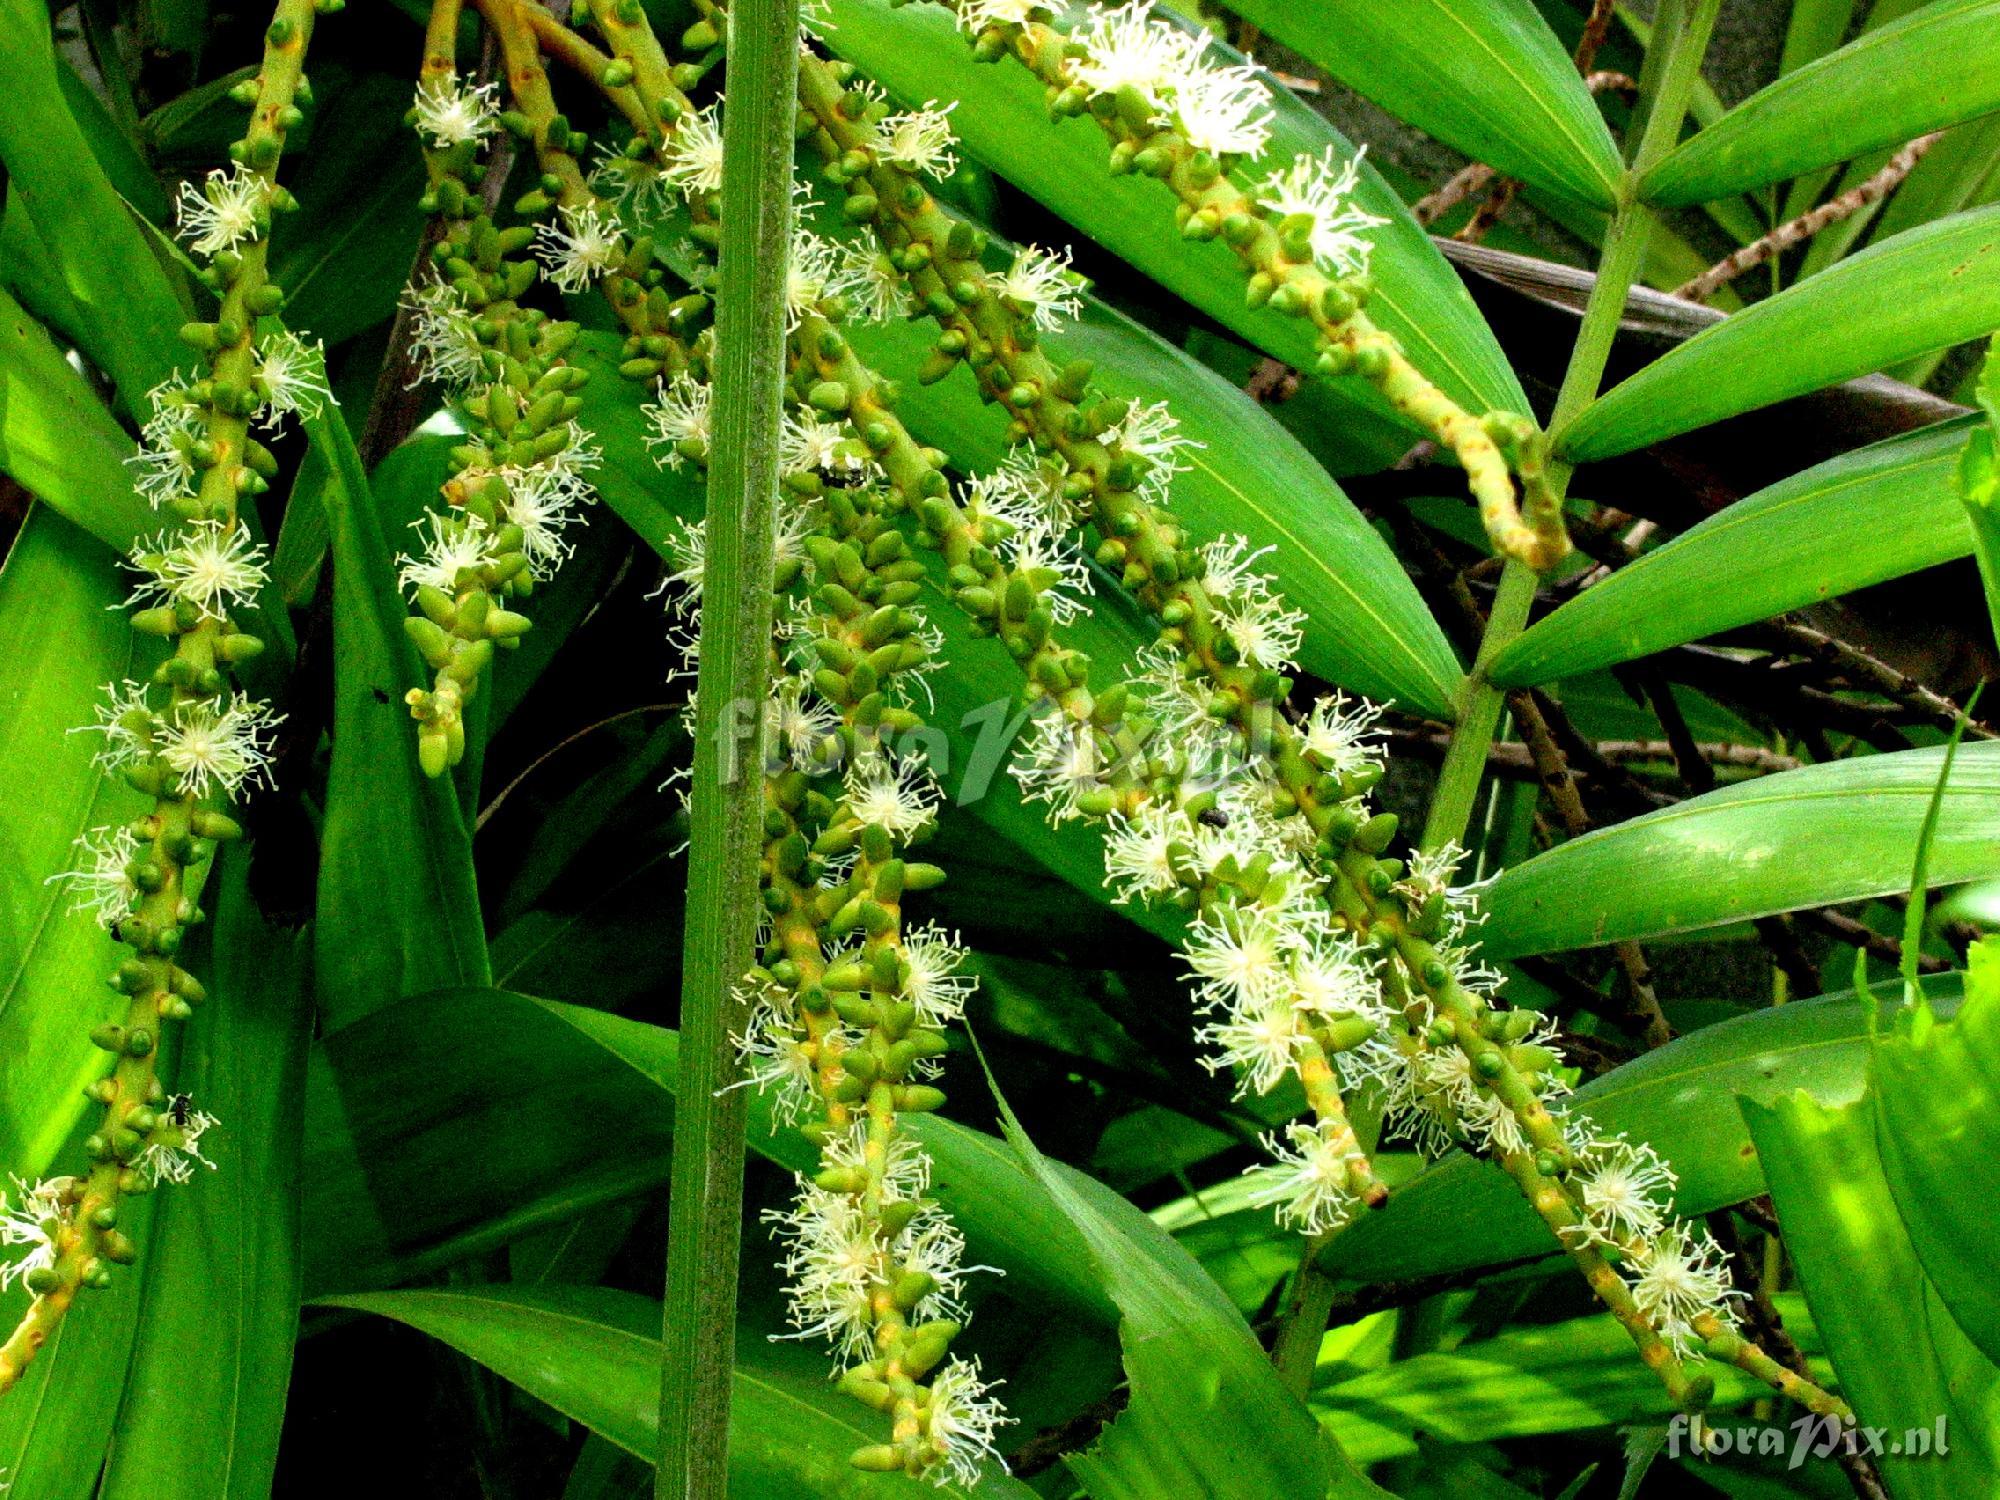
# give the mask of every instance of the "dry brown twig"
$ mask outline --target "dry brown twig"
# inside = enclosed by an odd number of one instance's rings
[[[1942,134],[1942,130],[1918,137],[1904,145],[1878,172],[1845,193],[1781,225],[1674,290],[1671,295],[1699,303],[1744,272],[1771,259],[1834,224],[1883,199],[1900,184]]]

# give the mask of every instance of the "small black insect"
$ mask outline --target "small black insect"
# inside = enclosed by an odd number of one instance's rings
[[[1209,808],[1198,814],[1198,819],[1202,824],[1219,829],[1227,829],[1230,825],[1230,818],[1228,814],[1219,808]]]
[[[185,1129],[189,1123],[190,1116],[191,1096],[185,1093],[178,1093],[171,1096],[168,1102],[169,1115],[177,1127]]]

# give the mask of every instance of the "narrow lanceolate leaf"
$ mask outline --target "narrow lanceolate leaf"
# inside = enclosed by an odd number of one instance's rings
[[[185,317],[140,229],[95,159],[61,92],[47,9],[37,0],[0,0],[0,95],[8,104],[0,113],[0,162],[56,263],[87,338],[87,354],[118,384],[120,405],[129,413],[141,412],[144,394],[170,373],[178,346],[174,334]]]
[[[2000,639],[2000,335],[1989,346],[1977,393],[1985,419],[1975,419],[1957,458],[1956,491],[1970,525],[1971,538],[1996,639]]]
[[[1613,207],[1622,166],[1616,145],[1573,63],[1530,0],[1402,0],[1390,6],[1375,0],[1236,0],[1231,8],[1374,101],[1471,157],[1536,186],[1601,207]]]
[[[1673,1167],[1680,1179],[1674,1205],[1679,1213],[1698,1216],[1752,1198],[1766,1188],[1752,1139],[1734,1107],[1738,1096],[1765,1102],[1799,1091],[1830,1107],[1861,1097],[1870,1069],[1870,1008],[1862,998],[1847,992],[1757,1011],[1689,1033],[1584,1085],[1569,1104],[1600,1132],[1650,1142]],[[1386,1209],[1358,1220],[1336,1237],[1321,1261],[1328,1273],[1345,1281],[1364,1283],[1455,1272],[1557,1253],[1557,1241],[1505,1174],[1490,1162],[1454,1153],[1395,1191]],[[1920,988],[1937,1016],[1951,1016],[1958,1007],[1963,978],[1956,973],[1925,977]]]
[[[97,737],[68,731],[95,722],[104,684],[143,674],[134,634],[117,607],[124,594],[116,560],[106,549],[60,515],[39,506],[33,508],[0,569],[0,638],[11,643],[0,665],[0,1170],[33,1181],[46,1173],[86,1106],[80,1090],[102,1072],[108,1060],[86,1037],[104,1017],[104,978],[115,968],[121,949],[88,913],[73,911],[74,894],[48,875],[80,866],[73,846],[87,831],[124,822],[146,810],[146,800],[92,763]]]
[[[1547,682],[1652,653],[1942,563],[1971,551],[1973,532],[1952,490],[1952,476],[1975,420],[1967,418],[1884,441],[1819,464],[1741,500],[1562,605],[1505,648],[1492,663],[1491,677],[1507,687]]]
[[[219,1120],[201,1142],[215,1170],[200,1170],[186,1186],[164,1189],[137,1272],[146,1281],[138,1337],[99,1500],[266,1500],[275,1469],[297,1326],[304,1082],[311,1021],[308,950],[300,936],[266,924],[248,895],[248,856],[233,848],[223,855],[214,884],[213,982],[176,1072],[176,1087]]]
[[[1494,1336],[1467,1340],[1452,1350],[1401,1359],[1315,1390],[1310,1403],[1360,1463],[1415,1456],[1438,1445],[1482,1443],[1670,1418],[1675,1409],[1660,1380],[1632,1356],[1630,1338],[1609,1314],[1550,1324],[1510,1327]],[[1717,1384],[1711,1410],[1727,1411],[1769,1392],[1767,1386],[1730,1366],[1711,1365]],[[1801,1297],[1788,1293],[1777,1300],[1786,1330],[1808,1355],[1817,1353],[1817,1341]],[[1425,1495],[1490,1495],[1493,1500],[1510,1500],[1515,1491],[1425,1490]]]
[[[131,441],[44,330],[16,301],[0,290],[0,471],[110,546],[125,550],[137,536],[160,525],[137,494],[122,461],[135,451]]]
[[[1907,358],[1989,333],[2000,321],[2000,205],[1992,205],[1914,229],[1879,244],[1729,318],[1681,345],[1612,390],[1554,438],[1563,456],[1575,463],[1611,457],[1755,408],[1885,368]]]
[[[483,984],[490,977],[467,828],[450,783],[422,775],[403,694],[422,680],[420,662],[405,630],[391,542],[385,536],[350,436],[337,409],[307,423],[309,436],[329,460],[323,499],[328,513],[334,581],[335,656],[332,760],[328,775],[315,935],[317,979],[324,1025],[333,1030],[410,993],[452,984]]]
[[[661,1353],[659,1303],[610,1288],[493,1286],[463,1291],[398,1291],[329,1299],[329,1304],[392,1317],[447,1343],[568,1417],[650,1463],[658,1450],[657,1393]],[[847,1458],[869,1435],[854,1419],[867,1414],[825,1382],[808,1380],[778,1366],[756,1341],[748,1341],[731,1379],[714,1370],[705,1374],[730,1389],[727,1493],[767,1500],[818,1500],[831,1494],[859,1500],[916,1500],[941,1493],[934,1485],[898,1474],[863,1474]],[[992,1466],[975,1491],[998,1500],[1029,1500],[1032,1492]]]
[[[948,11],[928,6],[894,7],[886,0],[832,0],[827,43],[908,105],[942,97],[958,100],[951,122],[969,152],[1106,248],[1262,350],[1298,368],[1310,368],[1315,356],[1312,330],[1302,320],[1245,308],[1242,272],[1226,245],[1185,242],[1174,226],[1172,197],[1156,182],[1108,175],[1108,145],[1092,120],[1050,121],[1041,85],[1019,67],[979,65]],[[1505,356],[1459,280],[1392,190],[1373,170],[1364,170],[1356,195],[1358,205],[1389,222],[1368,235],[1373,246],[1371,317],[1401,340],[1411,360],[1454,399],[1473,410],[1528,408]],[[1333,148],[1339,160],[1353,158],[1355,146],[1272,79],[1275,115],[1270,143],[1261,157],[1241,169],[1251,178],[1277,171],[1298,155]],[[1336,383],[1372,421],[1383,409],[1357,380]],[[1217,45],[1210,59],[1240,65],[1242,56]]]
[[[1668,155],[1644,177],[1639,189],[1646,200],[1664,204],[1690,204],[1792,177],[1808,169],[1857,156],[2000,108],[2000,0],[1939,0],[1793,72],[1754,95]]]
[[[2000,950],[1989,940],[1972,947],[1964,1004],[1946,1021],[1925,1000],[1899,1010],[1894,1028],[1875,1038],[1873,1090],[1882,1167],[1918,1260],[1957,1324],[1990,1362],[2000,1363],[2000,1290],[1985,1271],[1990,1254],[1992,1205],[2000,1191]]]
[[[1124,1368],[1131,1387],[1131,1402],[1088,1452],[1067,1460],[1093,1500],[1152,1500],[1155,1496],[1201,1495],[1223,1500],[1363,1500],[1384,1493],[1366,1479],[1284,1385],[1265,1353],[1221,1290],[1178,1244],[1121,1196],[1045,1160],[1001,1098],[1005,1131],[1022,1164],[1085,1245],[1103,1285],[1118,1308]]]
[[[1911,859],[1941,767],[1941,747],[1811,765],[1726,788],[1563,844],[1502,873],[1489,892],[1482,946],[1497,958],[1540,953],[1687,931],[1779,912],[1889,894],[1907,888]],[[1943,796],[1928,872],[1933,887],[1994,874],[2000,838],[2000,742],[1987,741],[1962,748]]]
[[[1877,1149],[1876,1120],[1866,1099],[1833,1109],[1796,1094],[1767,1107],[1747,1101],[1742,1104],[1767,1174],[1786,1245],[1842,1389],[1861,1422],[1900,1442],[1917,1431],[1928,1435],[1930,1452],[1888,1451],[1876,1457],[1897,1500],[1953,1500],[1994,1493],[2000,1482],[1994,1456],[2000,1449],[2000,1373],[1956,1325],[1913,1249]],[[1941,1437],[1949,1456],[1937,1456]]]

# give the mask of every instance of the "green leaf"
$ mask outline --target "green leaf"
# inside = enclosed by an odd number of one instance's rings
[[[380,1293],[325,1299],[326,1304],[390,1316],[449,1344],[572,1419],[650,1463],[657,1448],[661,1307],[651,1299],[607,1288],[485,1286],[476,1290]],[[822,1383],[804,1380],[772,1363],[755,1342],[742,1340],[730,1388],[730,1492],[765,1500],[809,1500],[936,1495],[935,1486],[906,1476],[867,1474],[851,1467],[847,1456],[858,1446],[881,1439],[864,1408]],[[972,1493],[1025,1499],[1033,1493],[991,1464]]]
[[[1272,0],[1234,0],[1231,8],[1369,98],[1472,158],[1525,182],[1604,208],[1613,207],[1623,167],[1615,143],[1578,71],[1530,0],[1403,0],[1388,6],[1373,0],[1309,0],[1301,5]]]
[[[1644,176],[1639,189],[1644,200],[1671,205],[1694,203],[1798,175],[1807,169],[1857,156],[2000,108],[2000,0],[1938,0],[1895,24],[1884,26],[1776,81],[1670,153]]]
[[[1955,473],[1956,493],[1970,526],[1971,538],[1992,626],[2000,634],[2000,336],[1990,342],[1976,394],[1986,413],[1983,421],[1977,419],[1960,452]]]
[[[1860,1421],[1896,1440],[1917,1429],[1935,1436],[1941,1423],[1949,1457],[1877,1455],[1885,1479],[1899,1500],[1954,1500],[2000,1488],[1994,1455],[2000,1444],[2000,1372],[1970,1343],[1951,1318],[1910,1243],[1877,1150],[1875,1120],[1866,1100],[1831,1109],[1804,1095],[1791,1095],[1766,1106],[1745,1100],[1742,1106],[1768,1177],[1786,1244],[1842,1388]]]
[[[466,823],[449,781],[423,776],[403,694],[422,680],[418,657],[403,626],[406,611],[397,589],[391,551],[349,434],[336,409],[307,424],[310,438],[327,455],[328,481],[322,495],[329,516],[334,570],[335,701],[315,933],[317,981],[325,1026],[333,1030],[403,995],[450,984],[484,984],[490,976]]]
[[[1847,992],[1756,1011],[1692,1032],[1577,1089],[1573,1106],[1602,1132],[1652,1143],[1679,1174],[1676,1211],[1696,1216],[1754,1197],[1766,1187],[1750,1134],[1733,1109],[1738,1096],[1767,1101],[1798,1090],[1832,1107],[1862,1096],[1869,1070],[1869,1014],[1862,998]],[[1385,1209],[1356,1221],[1335,1238],[1321,1261],[1330,1276],[1362,1284],[1494,1266],[1557,1252],[1555,1239],[1503,1171],[1486,1161],[1454,1153],[1395,1191]],[[1921,988],[1939,1015],[1954,1013],[1962,987],[1959,974],[1926,977]]]
[[[1016,65],[980,66],[947,11],[929,7],[894,8],[884,0],[833,0],[828,44],[908,104],[944,96],[958,99],[951,123],[970,153],[1106,248],[1265,352],[1297,368],[1310,368],[1315,356],[1312,333],[1304,321],[1245,309],[1242,274],[1232,253],[1217,241],[1201,246],[1182,240],[1174,226],[1172,196],[1156,182],[1108,175],[1108,146],[1092,120],[1049,121],[1040,84]],[[1402,341],[1411,360],[1453,398],[1473,410],[1529,408],[1510,366],[1461,283],[1391,188],[1369,167],[1355,195],[1358,205],[1390,222],[1373,233],[1371,316]],[[1333,148],[1338,159],[1353,158],[1355,147],[1281,85],[1273,83],[1275,123],[1267,152],[1246,170],[1255,175],[1279,169],[1298,155]],[[1356,380],[1341,386],[1363,410],[1381,415],[1386,409]],[[1241,64],[1241,55],[1217,45],[1210,59]]]
[[[248,853],[231,848],[217,864],[210,998],[190,1027],[174,1086],[220,1120],[201,1141],[215,1171],[198,1170],[191,1184],[163,1190],[136,1272],[146,1283],[137,1339],[100,1500],[266,1500],[275,1470],[297,1322],[304,1078],[312,1012],[307,990],[309,950],[299,935],[269,926],[255,909],[247,889]]]
[[[1321,1500],[1381,1496],[1294,1398],[1226,1295],[1171,1237],[1117,1193],[1046,1161],[995,1089],[1008,1139],[1025,1167],[1084,1243],[1105,1289],[1118,1307],[1120,1340],[1131,1393],[1129,1404],[1088,1452],[1066,1460],[1094,1500],[1148,1500],[1161,1495],[1202,1495],[1217,1500]]]
[[[1675,1410],[1658,1377],[1635,1358],[1630,1338],[1611,1316],[1602,1315],[1537,1326],[1509,1328],[1491,1337],[1468,1340],[1448,1353],[1425,1353],[1315,1388],[1310,1404],[1359,1464],[1417,1455],[1422,1443],[1477,1443],[1603,1428],[1646,1421],[1665,1422]],[[1711,1363],[1706,1369],[1717,1381],[1712,1409],[1726,1411],[1768,1394],[1768,1386],[1733,1367]],[[1818,1352],[1814,1331],[1800,1297],[1786,1294],[1777,1299],[1786,1330],[1809,1352]]]
[[[1199,536],[1245,535],[1254,546],[1274,549],[1262,565],[1277,577],[1285,598],[1309,616],[1302,662],[1307,670],[1374,699],[1395,701],[1427,716],[1450,719],[1461,673],[1449,643],[1389,547],[1301,445],[1245,393],[1130,320],[1093,301],[1080,319],[1045,340],[1057,364],[1084,357],[1097,364],[1097,383],[1112,397],[1168,401],[1191,447],[1181,454],[1188,468],[1173,481],[1172,506]],[[899,413],[921,440],[947,452],[955,466],[970,472],[989,471],[1006,453],[1004,423],[983,407],[971,382],[958,376],[929,386],[907,386]],[[854,343],[877,369],[915,369],[931,345],[921,328],[903,323],[854,330]],[[1116,591],[1116,580],[1099,576],[1100,593]],[[1120,658],[1097,658],[1109,672],[1119,670]]]
[[[72,896],[48,875],[75,867],[73,844],[85,831],[126,821],[147,809],[147,801],[93,763],[94,737],[68,731],[93,722],[104,684],[140,674],[135,637],[118,606],[124,593],[114,558],[103,547],[58,514],[36,505],[0,567],[0,637],[11,643],[0,665],[0,1169],[32,1181],[46,1174],[86,1106],[80,1091],[104,1071],[108,1059],[86,1036],[108,1014],[104,979],[118,963],[119,946],[90,916],[72,911]]]
[[[1682,932],[1781,912],[1900,892],[1907,886],[1911,858],[1944,752],[1933,748],[1815,764],[1727,787],[1568,842],[1502,873],[1488,894],[1481,946],[1492,956],[1505,958]],[[2000,742],[1986,741],[1963,749],[1944,797],[1928,875],[1935,887],[1991,874],[2000,830]]]
[[[114,1441],[115,1421],[131,1355],[145,1284],[137,1269],[128,1268],[115,1275],[110,1288],[81,1296],[0,1406],[0,1468],[12,1485],[11,1496],[93,1496],[108,1445]],[[148,1243],[157,1194],[131,1200],[121,1209],[120,1226],[142,1246]],[[28,1296],[18,1283],[0,1297],[0,1325],[12,1330],[28,1306]],[[83,1135],[80,1129],[68,1144],[67,1159],[80,1159]]]
[[[142,233],[93,156],[88,142],[64,101],[56,67],[47,9],[39,0],[0,0],[0,32],[10,39],[0,50],[0,96],[9,101],[0,114],[0,160],[59,269],[66,289],[91,333],[86,352],[117,384],[119,405],[130,414],[139,412],[144,394],[171,373],[176,352],[175,332],[185,317]]]
[[[161,525],[135,491],[124,463],[135,446],[43,329],[17,302],[0,290],[0,469],[49,505],[117,550],[127,550],[135,539]]]
[[[1878,370],[1905,358],[1986,334],[2000,323],[2000,204],[1970,211],[1897,235],[1744,310],[1680,345],[1613,389],[1554,438],[1565,459],[1578,463],[1611,457],[1752,409]]]
[[[1873,1060],[1877,1142],[1886,1181],[1923,1270],[1960,1328],[1989,1361],[2000,1363],[2000,1291],[1985,1270],[1990,1257],[1992,1206],[2000,1192],[2000,971],[2000,950],[1990,938],[1971,948],[1965,1000],[1953,1018],[1942,1022],[1926,1001],[1898,1009],[1893,1030],[1876,1037]]]
[[[1967,421],[1952,421],[1845,453],[1748,496],[1640,558],[1551,612],[1501,651],[1491,665],[1492,680],[1509,687],[1543,683],[1635,658],[1937,565],[1971,551],[1972,532],[1951,493],[1950,476],[1969,429]]]

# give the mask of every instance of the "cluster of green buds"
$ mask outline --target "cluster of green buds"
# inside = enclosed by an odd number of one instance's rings
[[[266,324],[285,299],[265,270],[272,215],[297,206],[274,178],[285,140],[310,98],[301,65],[317,12],[339,9],[338,0],[283,0],[266,32],[261,69],[230,96],[251,111],[248,129],[230,148],[233,166],[182,186],[177,223],[219,304],[214,320],[184,326],[181,337],[201,356],[201,369],[157,388],[134,466],[136,488],[170,524],[135,548],[134,629],[167,644],[170,652],[145,680],[113,685],[93,727],[104,736],[98,762],[151,802],[148,812],[84,836],[81,869],[67,873],[86,907],[131,951],[110,977],[125,1009],[90,1034],[112,1061],[86,1093],[105,1113],[85,1144],[86,1168],[0,1197],[0,1288],[19,1280],[34,1299],[0,1350],[0,1393],[14,1385],[82,1289],[107,1286],[113,1266],[134,1260],[138,1247],[120,1225],[124,1201],[163,1182],[186,1182],[202,1157],[199,1141],[215,1120],[166,1088],[158,1074],[164,1029],[189,1018],[205,996],[202,982],[179,961],[188,929],[202,920],[199,890],[216,845],[243,836],[228,807],[267,773],[269,735],[280,716],[232,685],[232,670],[261,652],[262,641],[233,622],[230,611],[253,605],[267,575],[264,550],[249,526],[246,501],[266,491],[279,466],[254,433],[292,414],[315,415],[328,394],[318,347]]]
[[[1055,367],[1038,347],[1048,308],[979,264],[980,244],[934,206],[915,179],[889,161],[836,65],[806,61],[800,88],[828,164],[849,183],[867,177],[883,253],[941,329],[938,354],[965,362],[1009,415],[1022,489],[1074,506],[1097,537],[1096,555],[1157,618],[1161,636],[1140,677],[1093,700],[1080,685],[1027,684],[1062,710],[1043,718],[1017,772],[1026,794],[1050,802],[1053,817],[1107,820],[1107,866],[1119,895],[1167,900],[1196,915],[1185,944],[1216,1065],[1236,1068],[1252,1090],[1296,1074],[1316,1116],[1276,1137],[1258,1196],[1308,1232],[1326,1232],[1384,1196],[1344,1115],[1342,1092],[1374,1089],[1393,1122],[1431,1148],[1455,1144],[1491,1155],[1509,1171],[1679,1402],[1698,1407],[1711,1385],[1682,1366],[1697,1351],[1727,1359],[1821,1411],[1840,1404],[1778,1366],[1730,1327],[1731,1292],[1713,1241],[1667,1215],[1672,1175],[1648,1152],[1594,1136],[1581,1116],[1558,1112],[1569,1083],[1544,1017],[1507,1008],[1491,992],[1500,977],[1477,962],[1468,898],[1448,885],[1457,850],[1391,859],[1396,822],[1364,801],[1380,770],[1364,743],[1373,712],[1329,698],[1297,724],[1285,715],[1301,624],[1238,537],[1198,545],[1164,507],[1176,439],[1165,411],[1091,400],[1087,366]],[[1651,1230],[1611,1245],[1589,1228],[1635,1179],[1646,1207],[1631,1223]],[[1004,616],[989,589],[964,578],[959,602],[982,621]],[[1531,440],[1515,422],[1494,423],[1534,473]]]
[[[440,494],[444,504],[420,521],[420,548],[400,559],[400,580],[417,607],[406,626],[434,679],[407,694],[425,774],[438,776],[465,754],[465,706],[490,668],[496,649],[515,648],[531,622],[514,606],[558,568],[572,550],[565,534],[594,493],[589,477],[601,456],[578,423],[587,371],[568,361],[578,328],[520,301],[538,279],[537,230],[529,224],[497,227],[481,195],[480,147],[509,119],[494,108],[491,86],[469,87],[449,71],[427,72],[409,117],[424,139],[431,182],[422,202],[440,226],[431,250],[431,275],[412,288],[405,300],[414,317],[412,348],[421,373],[447,390],[466,433],[449,454],[453,473]],[[566,261],[550,273],[560,285],[568,274]],[[548,211],[536,188],[528,208]]]
[[[1247,304],[1310,321],[1317,335],[1320,374],[1360,376],[1461,464],[1496,548],[1539,570],[1556,564],[1569,550],[1558,499],[1542,477],[1541,436],[1518,414],[1470,414],[1414,367],[1393,335],[1368,317],[1367,231],[1383,222],[1354,203],[1360,160],[1339,161],[1333,151],[1290,160],[1246,189],[1230,170],[1263,151],[1269,139],[1274,100],[1259,69],[1211,60],[1210,39],[1156,17],[1145,0],[1111,8],[1088,7],[1066,32],[1056,27],[1057,11],[1029,0],[958,0],[951,6],[981,61],[1013,57],[1043,82],[1051,116],[1094,118],[1110,141],[1110,170],[1157,178],[1174,196],[1176,222],[1184,238],[1228,245],[1245,270]]]

